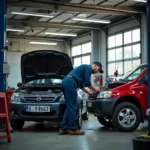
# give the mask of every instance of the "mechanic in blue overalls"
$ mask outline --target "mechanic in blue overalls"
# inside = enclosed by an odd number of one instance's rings
[[[61,135],[64,134],[79,135],[83,135],[84,133],[84,132],[79,130],[76,123],[76,119],[77,103],[77,91],[79,87],[81,89],[90,96],[93,94],[84,88],[87,87],[91,90],[95,92],[99,92],[101,90],[97,87],[92,86],[91,81],[91,74],[98,73],[98,72],[103,73],[102,66],[102,65],[100,62],[96,61],[91,65],[81,65],[77,67],[73,70],[63,79],[62,84],[63,92],[66,103],[66,111],[65,111],[61,127],[59,131],[60,136]],[[71,128],[68,130],[69,126]]]

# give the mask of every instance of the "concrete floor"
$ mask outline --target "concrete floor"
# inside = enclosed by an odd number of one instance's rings
[[[142,124],[137,131],[130,133],[126,133],[116,132],[111,129],[105,128],[101,125],[99,123],[97,120],[98,119],[91,114],[90,113],[90,117],[88,121],[83,121],[83,125],[82,129],[86,132],[84,136],[82,136],[58,135],[58,129],[55,125],[47,124],[44,125],[31,122],[25,124],[23,131],[20,132],[16,131],[12,134],[12,138],[13,142],[11,144],[7,144],[7,140],[0,140],[0,150],[51,150],[49,149],[58,150],[110,150],[132,150],[132,138],[140,135],[147,132],[147,127],[146,129],[147,124]]]

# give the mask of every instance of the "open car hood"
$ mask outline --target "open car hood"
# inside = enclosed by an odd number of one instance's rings
[[[37,50],[39,51],[34,51],[27,53],[23,54],[21,57],[21,68],[22,82],[25,83],[33,80],[45,78],[64,78],[73,68],[71,61],[68,55],[65,53],[60,52],[52,50]]]

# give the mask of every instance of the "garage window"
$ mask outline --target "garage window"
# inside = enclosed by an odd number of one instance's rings
[[[140,29],[138,28],[127,31],[124,31],[120,33],[114,35],[108,36],[108,53],[107,57],[108,65],[108,76],[114,76],[114,72],[118,69],[119,76],[120,76],[129,71],[135,67],[141,64],[141,60],[140,56],[141,52],[141,46]]]
[[[74,66],[76,67],[82,64],[89,64],[91,63],[90,58],[91,60],[91,42],[87,42],[89,43],[84,43],[79,45],[73,46],[71,52],[73,63]]]

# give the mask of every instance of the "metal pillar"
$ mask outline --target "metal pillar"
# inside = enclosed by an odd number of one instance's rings
[[[0,32],[0,92],[5,92],[6,90],[6,85],[5,76],[3,76],[3,65],[5,57],[4,52],[5,54],[5,50],[6,36],[6,0],[0,0],[0,29],[1,27]]]
[[[6,0],[0,0],[0,92],[5,92],[6,90],[6,83],[5,76],[3,74],[3,65],[5,58],[5,51],[6,35]],[[4,123],[5,125],[5,120],[3,119],[1,120],[0,121],[0,129],[3,128]],[[1,103],[1,99],[0,101]]]
[[[150,0],[147,0],[147,40],[148,46],[147,44],[148,58],[149,58],[148,61],[148,70],[150,70],[150,41],[149,43],[150,37]],[[148,133],[150,136],[150,83],[148,80],[148,108],[147,112],[149,116],[148,117]],[[148,78],[150,81],[150,73],[148,73]]]

